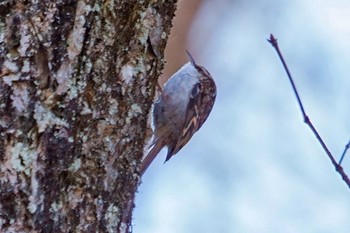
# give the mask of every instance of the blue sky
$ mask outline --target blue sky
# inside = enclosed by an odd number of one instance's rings
[[[307,113],[334,155],[339,158],[350,136],[350,74],[350,2],[345,0],[278,1],[274,0],[260,1],[227,0],[203,2],[189,35],[188,46],[194,52],[198,62],[207,68],[215,79],[218,87],[217,101],[209,118],[202,128],[180,152],[163,166],[166,150],[162,151],[146,173],[137,195],[133,224],[135,233],[191,233],[195,232],[276,233],[324,233],[329,232],[348,233],[350,229],[350,191],[337,173],[309,128],[304,124],[290,85],[275,52],[266,40],[271,32],[275,35],[297,85]],[[344,162],[344,168],[350,175],[350,153]]]

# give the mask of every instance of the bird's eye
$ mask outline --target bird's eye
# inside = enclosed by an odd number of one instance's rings
[[[193,98],[197,96],[199,94],[201,86],[200,83],[196,83],[193,87],[192,89],[191,96]]]

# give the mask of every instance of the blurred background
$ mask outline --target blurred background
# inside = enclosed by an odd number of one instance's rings
[[[162,83],[187,61],[185,49],[189,50],[198,63],[207,68],[216,81],[218,90],[216,103],[210,116],[202,128],[180,152],[164,165],[166,150],[162,151],[143,177],[136,200],[133,222],[134,233],[274,233],[350,233],[350,191],[334,168],[309,128],[304,123],[291,87],[277,55],[266,40],[272,32],[277,39],[296,83],[307,113],[334,155],[339,158],[350,138],[350,0],[292,0],[288,1],[266,0],[217,0],[194,0],[188,1],[180,0],[172,32],[166,54],[167,66],[161,79]],[[343,164],[345,170],[350,176],[350,151]]]

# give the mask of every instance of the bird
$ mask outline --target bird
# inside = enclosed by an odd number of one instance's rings
[[[141,162],[140,171],[141,175],[143,175],[154,159],[164,146],[168,148],[167,155],[164,163],[181,150],[189,141],[192,137],[201,127],[208,117],[214,105],[216,97],[216,85],[214,80],[208,71],[204,67],[197,64],[190,53],[186,50],[187,54],[189,58],[189,62],[182,66],[177,72],[172,75],[161,90],[158,100],[153,104],[153,121],[154,131],[153,140],[150,147],[152,148]]]

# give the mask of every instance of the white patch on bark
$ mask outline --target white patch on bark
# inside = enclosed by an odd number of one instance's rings
[[[72,64],[70,63],[69,59],[65,58],[62,64],[57,72],[56,80],[59,85],[58,84],[57,90],[57,94],[61,95],[67,92],[72,82],[71,80],[71,76],[73,72],[72,68]]]
[[[33,161],[37,158],[37,154],[35,150],[30,149],[28,145],[21,142],[18,142],[12,147],[10,161],[13,169],[18,172],[23,172],[28,176],[30,175]]]
[[[29,96],[28,89],[26,85],[13,85],[13,91],[11,97],[10,97],[12,101],[12,106],[20,113],[27,110],[28,108],[29,100]]]
[[[9,75],[3,76],[3,80],[7,85],[11,86],[13,81],[17,81],[21,78],[20,77],[19,75],[11,74]]]
[[[118,219],[118,215],[119,211],[118,207],[117,207],[112,204],[107,208],[107,210],[105,216],[106,217],[104,217],[107,223],[106,230],[107,228],[107,232],[115,232],[118,222],[120,222],[120,219]]]
[[[42,211],[44,207],[43,205],[44,197],[40,192],[40,187],[41,187],[38,180],[36,176],[37,172],[37,171],[41,171],[42,168],[38,165],[37,160],[38,153],[35,153],[35,157],[32,158],[32,162],[31,167],[32,165],[31,174],[31,195],[29,198],[28,210],[32,213],[36,212],[39,206],[40,208],[41,206],[40,211]]]
[[[3,64],[4,69],[6,69],[12,73],[17,73],[19,69],[17,65],[17,63],[7,60],[5,60],[5,62]]]
[[[128,84],[132,81],[134,74],[134,67],[130,65],[126,64],[128,65],[126,65],[121,68],[121,79],[127,84]]]
[[[42,106],[41,104],[37,103],[35,107],[34,114],[34,119],[36,120],[38,128],[38,132],[40,133],[45,131],[48,127],[60,126],[61,127],[69,127],[68,123],[60,118],[56,116],[48,109]]]
[[[80,113],[81,115],[85,115],[92,114],[92,111],[90,107],[89,107],[87,102],[85,100],[83,103],[83,108],[81,112]]]
[[[109,114],[113,117],[117,116],[118,112],[118,107],[119,105],[117,100],[113,98],[110,98],[108,102],[109,102],[109,106],[108,110]]]
[[[91,7],[90,6],[85,4],[83,1],[79,1],[77,5],[77,8],[75,17],[74,26],[72,32],[69,36],[68,39],[68,43],[69,45],[67,49],[68,57],[71,60],[75,59],[75,57],[79,55],[82,49],[86,28],[85,29],[86,18],[85,18],[87,14],[91,11]]]
[[[74,172],[78,171],[80,169],[81,165],[81,160],[82,159],[78,158],[76,159],[75,159],[73,163],[69,166],[68,170]]]
[[[22,31],[20,41],[20,46],[19,50],[18,50],[21,56],[21,57],[25,57],[27,55],[27,51],[29,47],[30,47],[33,42],[32,41],[32,35],[28,32],[28,28],[26,24],[23,24],[22,28],[21,29]]]

